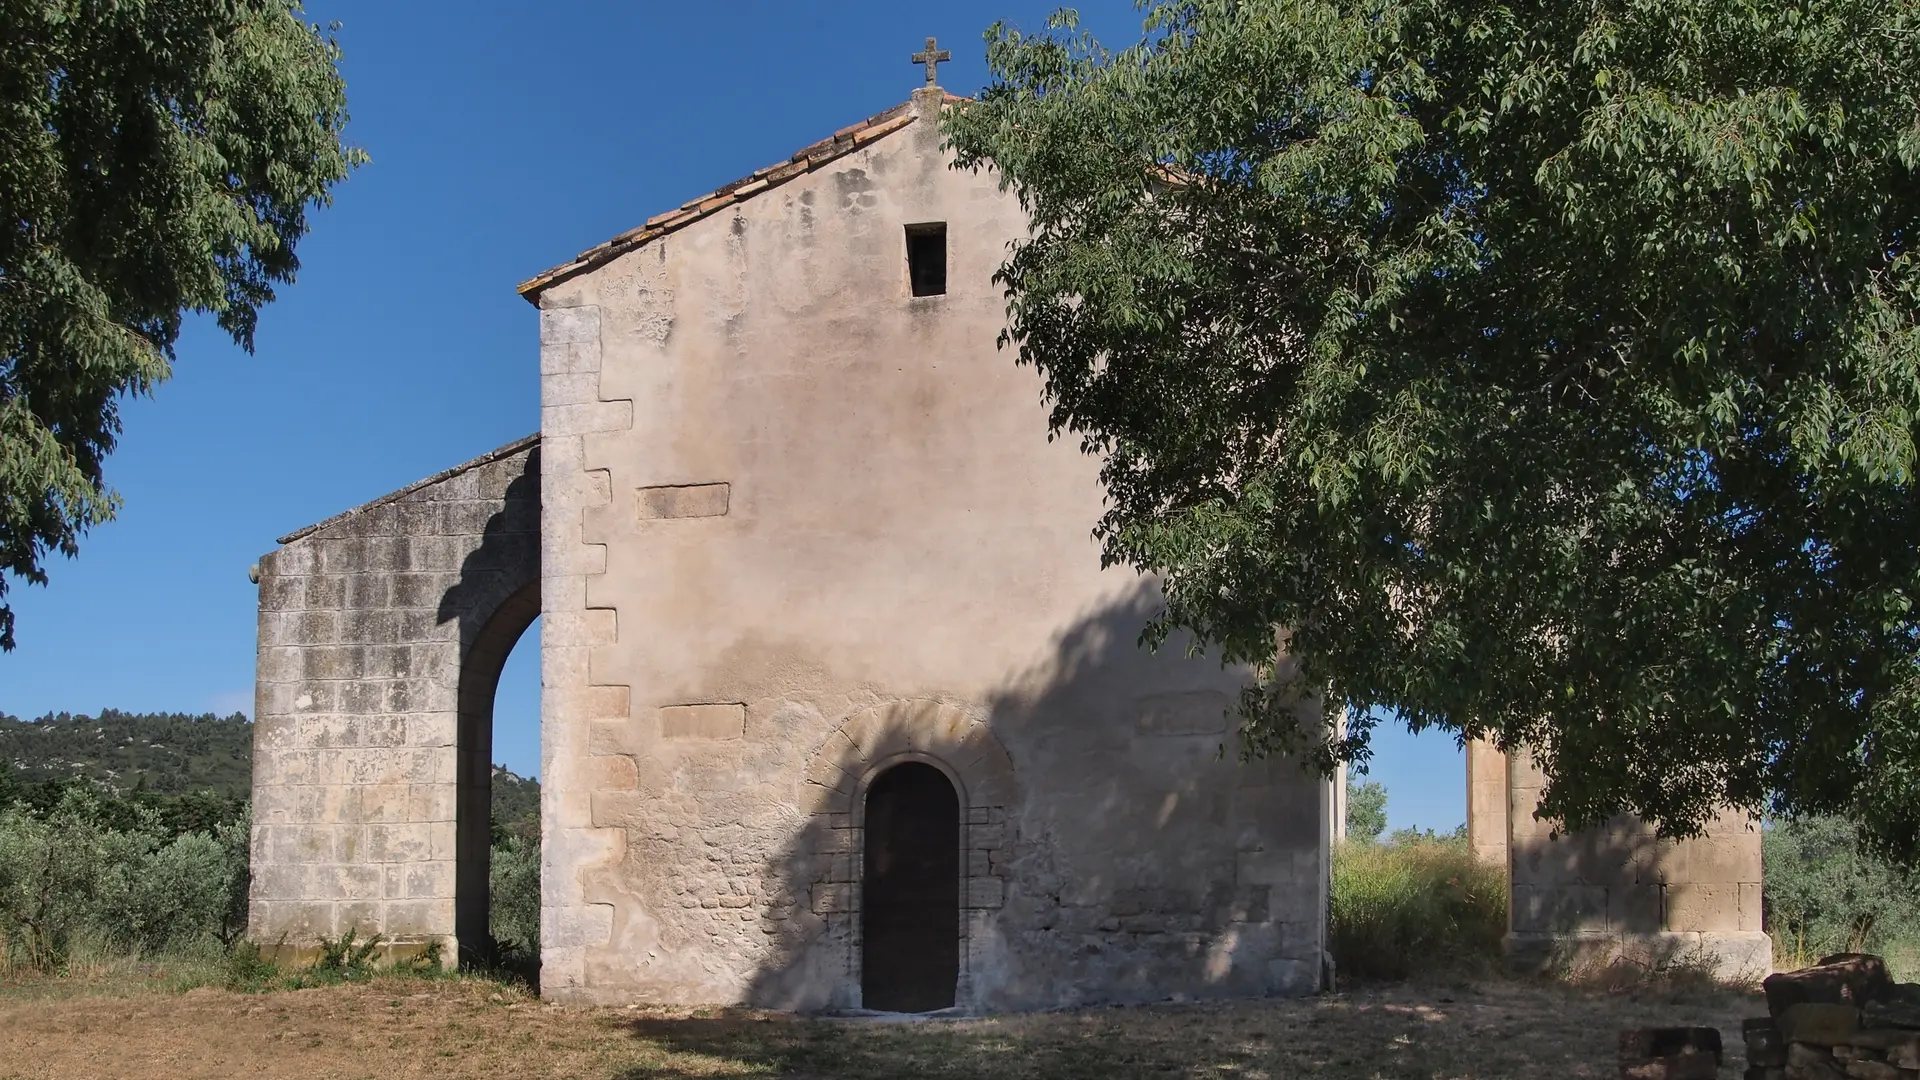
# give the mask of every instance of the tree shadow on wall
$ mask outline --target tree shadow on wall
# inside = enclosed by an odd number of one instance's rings
[[[884,703],[854,715],[811,754],[799,797],[807,819],[772,863],[758,913],[771,943],[744,997],[757,1007],[808,1012],[856,1007],[861,980],[862,802],[866,785],[890,765],[911,760],[933,762],[953,779],[962,801],[959,1006],[1001,1011],[1164,999],[1260,996],[1284,978],[1309,992],[1319,978],[1319,790],[1292,762],[1237,763],[1228,713],[1247,674],[1208,657],[1187,658],[1182,640],[1150,653],[1139,645],[1140,631],[1161,606],[1157,590],[1145,581],[1062,632],[1044,660],[1009,676],[986,702],[923,700]],[[1236,867],[1256,866],[1258,880],[1236,880]]]
[[[1723,956],[1697,938],[1697,929],[1670,930],[1675,923],[1704,914],[1719,932],[1739,932],[1739,899],[1717,871],[1701,882],[1701,840],[1681,841],[1659,838],[1654,828],[1625,814],[1595,828],[1570,833],[1554,831],[1549,823],[1535,823],[1535,832],[1513,838],[1508,963],[1517,972],[1549,975],[1579,983],[1621,990],[1649,982],[1710,985],[1741,981],[1748,974],[1739,970],[1740,956]],[[1709,914],[1687,910],[1686,890],[1704,886],[1720,909]],[[1721,836],[1741,825],[1730,816],[1714,831]]]

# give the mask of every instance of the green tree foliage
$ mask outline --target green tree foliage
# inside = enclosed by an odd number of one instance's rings
[[[540,846],[538,840],[510,834],[494,844],[491,850],[489,931],[497,951],[497,960],[503,967],[526,969],[537,964],[540,950]]]
[[[1377,841],[1387,828],[1387,792],[1383,785],[1375,781],[1356,783],[1349,777],[1347,784],[1346,837],[1351,841],[1370,843]]]
[[[998,25],[987,34],[992,86],[948,120],[961,164],[995,169],[1028,209],[1033,231],[1003,265],[1012,346],[1043,375],[1055,427],[1101,457],[1109,509],[1100,526],[1107,557],[1163,576],[1167,604],[1157,632],[1180,628],[1268,676],[1241,704],[1253,752],[1293,751],[1321,769],[1364,755],[1373,715],[1528,748],[1547,774],[1544,814],[1578,827],[1627,811],[1685,836],[1721,806],[1847,815],[1884,851],[1920,858],[1920,503],[1913,474],[1920,391],[1920,270],[1912,247],[1920,219],[1920,8],[1910,0],[1631,0],[1528,6],[1457,0],[1156,0],[1141,44],[1113,54],[1077,31],[1069,12],[1032,37]],[[1303,731],[1288,706],[1306,693],[1359,722]],[[1279,625],[1298,677],[1273,664]]]
[[[496,764],[493,770],[490,793],[493,836],[496,844],[509,835],[533,842],[537,848],[540,832],[540,786],[538,780],[519,776],[504,766]]]
[[[537,779],[521,777],[497,763],[492,775],[492,841],[490,865],[490,933],[496,949],[495,961],[505,970],[518,971],[536,985],[540,946],[540,785]]]
[[[1764,899],[1768,928],[1776,940],[1778,962],[1787,967],[1804,966],[1829,953],[1898,951],[1920,938],[1920,878],[1859,849],[1853,826],[1834,816],[1772,822],[1764,832]]]
[[[119,499],[105,486],[102,466],[119,433],[118,402],[126,394],[146,394],[167,377],[184,312],[206,312],[241,345],[251,349],[259,309],[298,271],[295,245],[308,229],[307,207],[321,203],[362,157],[340,141],[346,118],[338,48],[287,0],[8,0],[0,5],[0,650],[13,646],[13,614],[6,602],[8,575],[44,585],[43,557],[51,550],[74,556],[81,533],[113,517]]]

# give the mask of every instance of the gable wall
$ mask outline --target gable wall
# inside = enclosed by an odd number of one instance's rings
[[[857,1005],[861,791],[886,763],[916,758],[940,765],[962,790],[964,859],[961,1003],[990,1009],[1186,995],[1310,992],[1320,977],[1329,790],[1286,764],[1236,766],[1224,714],[1245,675],[1170,647],[1150,657],[1135,642],[1155,603],[1151,584],[1125,569],[1103,571],[1090,531],[1103,509],[1094,465],[1070,439],[1049,443],[1038,375],[995,348],[1004,302],[991,277],[1024,221],[990,177],[950,172],[933,125],[924,119],[814,172],[685,228],[543,294],[544,991],[585,1000],[741,1001],[800,1008]],[[928,220],[949,223],[949,295],[909,296],[903,226]]]

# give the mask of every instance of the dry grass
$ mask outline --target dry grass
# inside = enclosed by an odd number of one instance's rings
[[[1377,986],[1309,1000],[1103,1009],[976,1020],[901,1022],[802,1019],[740,1010],[604,1009],[549,1006],[500,984],[474,979],[426,981],[390,978],[369,983],[253,996],[205,988],[178,995],[135,980],[91,984],[98,993],[52,993],[20,987],[0,990],[0,1080],[174,1077],[346,1078],[581,1077],[597,1080],[673,1080],[696,1077],[877,1078],[924,1077],[976,1080],[1120,1080],[1130,1077],[1359,1080],[1363,1078],[1596,1078],[1612,1074],[1615,1031],[1624,1026],[1691,1023],[1719,1026],[1737,1047],[1738,1019],[1761,1008],[1751,993],[1645,984],[1615,991],[1496,980]]]

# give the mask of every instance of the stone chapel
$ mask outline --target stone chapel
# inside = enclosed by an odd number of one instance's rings
[[[522,630],[542,618],[542,994],[582,1002],[744,1003],[785,1009],[1010,1010],[1117,1001],[1309,993],[1322,986],[1334,787],[1285,762],[1237,764],[1228,712],[1248,673],[1137,642],[1157,602],[1152,581],[1102,562],[1090,529],[1103,511],[1095,464],[1070,440],[1049,440],[1039,377],[996,348],[1004,302],[991,277],[1025,219],[992,176],[952,170],[936,120],[951,103],[930,74],[913,99],[635,228],[520,286],[539,312],[540,432],[286,537],[260,563],[251,937],[295,953],[347,931],[382,934],[398,954],[438,942],[449,958],[487,949],[492,699],[503,662]]]

